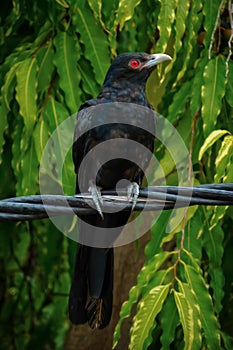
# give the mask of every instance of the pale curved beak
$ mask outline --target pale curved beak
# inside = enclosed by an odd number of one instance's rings
[[[148,55],[148,60],[144,63],[142,68],[150,68],[154,67],[163,62],[167,61],[171,61],[172,59],[169,55],[160,53],[156,54],[154,54]]]

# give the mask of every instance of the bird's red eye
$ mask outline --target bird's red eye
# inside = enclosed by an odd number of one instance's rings
[[[138,60],[134,59],[132,59],[129,63],[129,64],[131,68],[136,69],[139,67],[140,63]]]

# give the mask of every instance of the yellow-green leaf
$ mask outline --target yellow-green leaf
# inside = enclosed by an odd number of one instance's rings
[[[36,75],[37,67],[36,60],[33,56],[33,58],[29,58],[23,61],[18,68],[16,72],[17,79],[16,94],[16,98],[19,105],[20,113],[24,120],[26,135],[30,135],[32,131],[34,124],[36,120],[37,110],[36,99],[37,101],[37,93],[36,89],[37,85]]]
[[[69,6],[65,0],[56,0],[56,2],[60,5],[65,8],[69,8]]]
[[[33,133],[33,137],[34,141],[35,149],[37,155],[38,161],[40,161],[44,148],[48,139],[48,127],[44,120],[40,120],[36,125]]]
[[[5,82],[2,88],[2,96],[4,99],[6,106],[8,109],[8,110],[12,109],[10,107],[10,103],[13,98],[13,93],[15,86],[15,81],[17,69],[20,63],[18,62],[14,64],[7,73],[5,78]]]
[[[191,350],[194,342],[194,338],[193,325],[194,327],[193,312],[192,307],[186,299],[184,294],[180,292],[178,292],[174,290],[174,295],[177,308],[180,318],[183,330],[184,335],[184,339],[185,345],[184,350]]]
[[[175,17],[175,10],[177,5],[175,0],[163,0],[165,1],[161,1],[161,6],[158,18],[157,26],[160,32],[160,38],[157,45],[157,51],[160,52],[164,52],[167,46],[171,32],[172,26],[173,21],[174,23]]]
[[[200,308],[197,302],[197,299],[194,291],[190,286],[188,283],[181,282],[179,279],[178,282],[179,290],[183,295],[188,304],[188,308],[192,308],[192,312],[190,312],[190,319],[187,320],[188,327],[186,329],[187,332],[186,337],[188,338],[188,342],[186,340],[186,344],[187,349],[194,350],[200,350],[201,346],[202,336],[201,324],[200,315]],[[183,327],[182,318],[181,320],[182,325]],[[185,335],[185,330],[184,332],[184,337]],[[187,345],[187,343],[189,343],[189,345]]]
[[[222,142],[222,143],[215,161],[216,168],[215,181],[217,182],[221,182],[221,179],[225,181],[224,177],[225,177],[228,171],[228,169],[232,163],[233,151],[233,136],[231,135],[227,135]]]
[[[199,162],[202,159],[203,155],[207,150],[208,149],[218,140],[223,136],[230,133],[229,132],[229,131],[219,129],[221,130],[216,130],[210,133],[210,135],[206,138],[204,143],[200,150],[198,160],[199,158]]]
[[[218,56],[208,61],[204,71],[202,90],[202,110],[203,126],[205,135],[207,135],[213,130],[215,125],[217,121],[217,118],[221,110],[222,104],[222,100],[225,93],[225,81],[226,83],[225,73],[226,71],[225,60],[222,56],[218,55]]]
[[[194,292],[200,309],[200,318],[206,341],[209,349],[220,349],[220,335],[218,322],[214,313],[212,301],[210,296],[205,282],[202,276],[201,272],[190,266],[185,264],[185,275],[187,280],[190,287]]]
[[[157,286],[150,290],[148,294],[142,298],[139,304],[139,309],[133,320],[133,325],[131,331],[131,337],[129,346],[129,350],[143,350],[144,343],[148,336],[150,331],[153,326],[156,317],[161,310],[170,288],[170,283],[166,285],[161,285]]]
[[[116,14],[115,25],[116,27],[119,23],[119,28],[121,31],[123,27],[125,22],[129,20],[133,17],[134,9],[140,4],[141,0],[120,0]]]

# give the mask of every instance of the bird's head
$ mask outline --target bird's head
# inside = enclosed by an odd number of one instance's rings
[[[104,82],[104,86],[116,84],[124,81],[128,84],[132,83],[133,84],[145,84],[145,83],[151,72],[155,69],[157,65],[165,61],[169,61],[172,59],[169,55],[158,53],[159,54],[137,53],[124,53],[115,58],[110,67],[108,71]]]

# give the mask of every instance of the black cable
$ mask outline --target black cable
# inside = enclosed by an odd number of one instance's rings
[[[159,210],[166,210],[176,208],[186,207],[196,205],[211,205],[226,206],[233,205],[233,183],[225,184],[208,184],[190,187],[182,186],[153,186],[146,188],[140,190],[139,196],[134,210],[148,210],[152,211]],[[90,193],[87,193],[74,196],[52,195],[37,195],[17,197],[0,200],[0,221],[22,221],[40,219],[46,218],[50,216],[67,215],[93,215],[96,211]],[[103,203],[103,212],[110,209],[119,210],[131,210],[132,204],[127,197],[127,189],[122,189],[117,192],[113,190],[102,190]]]

